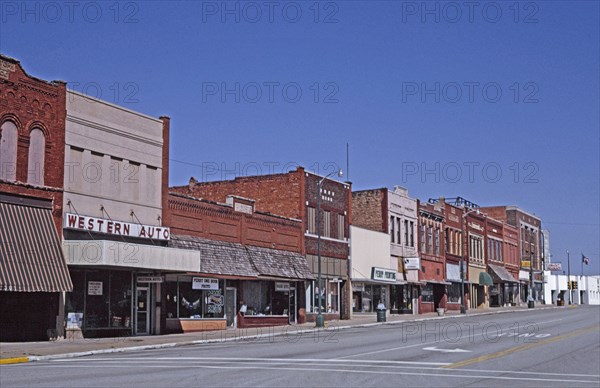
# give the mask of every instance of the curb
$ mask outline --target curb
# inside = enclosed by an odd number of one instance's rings
[[[271,333],[246,336],[198,340],[148,345],[129,347],[104,349],[39,356],[29,356],[0,359],[0,365],[16,364],[57,359],[74,358],[102,354],[120,353],[169,348],[183,346],[240,341],[258,339],[271,336],[276,337],[288,334],[287,330],[283,330],[279,333]],[[471,314],[447,315],[436,317],[427,317],[396,321],[367,323],[354,325],[332,326],[322,329],[324,331],[330,331],[345,330],[355,328],[363,328],[387,325],[398,325],[398,324],[455,318],[464,318],[482,315],[488,315],[508,313],[526,312],[575,307],[575,306],[558,307],[555,306],[551,307],[543,307],[532,309],[523,309],[496,311],[489,311]],[[314,328],[298,330],[293,331],[294,335],[314,332]]]

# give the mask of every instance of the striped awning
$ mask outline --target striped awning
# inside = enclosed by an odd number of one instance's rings
[[[8,202],[0,202],[0,291],[29,292],[50,292],[71,291],[73,287],[51,212],[51,208],[35,206],[29,206]]]

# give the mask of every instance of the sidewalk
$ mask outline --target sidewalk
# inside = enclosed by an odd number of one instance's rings
[[[232,329],[182,334],[156,335],[139,337],[121,337],[90,339],[61,339],[56,341],[11,343],[0,343],[0,364],[27,362],[54,358],[77,357],[88,355],[154,349],[208,343],[226,342],[231,341],[270,340],[274,337],[290,335],[295,336],[305,333],[314,333],[316,329],[314,323],[247,329]],[[339,320],[326,322],[327,327],[322,330],[340,330],[355,327],[368,327],[436,319],[443,319],[451,317],[466,317],[480,315],[526,311],[532,311],[526,307],[506,307],[469,310],[466,315],[462,315],[457,311],[447,311],[444,316],[438,316],[436,312],[417,315],[396,315],[388,316],[386,323],[376,323],[376,314],[355,314],[351,320]],[[534,310],[565,308],[549,305],[542,305]]]

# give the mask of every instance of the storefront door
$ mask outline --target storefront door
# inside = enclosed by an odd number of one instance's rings
[[[288,314],[290,324],[295,324],[296,322],[296,303],[297,305],[296,296],[296,289],[295,287],[291,287],[289,293],[289,310]]]
[[[225,297],[225,311],[227,323],[226,323],[228,327],[234,327],[235,319],[237,312],[237,305],[236,288],[231,287],[227,287]]]
[[[149,291],[148,287],[137,287],[135,309],[136,307],[136,318],[135,335],[149,335],[149,325],[150,321],[149,316]]]

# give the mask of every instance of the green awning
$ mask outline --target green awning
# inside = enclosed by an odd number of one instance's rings
[[[491,276],[486,272],[480,272],[479,277],[479,285],[484,285],[491,286],[493,285],[493,281]]]

